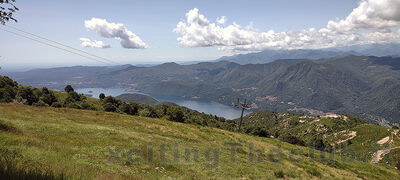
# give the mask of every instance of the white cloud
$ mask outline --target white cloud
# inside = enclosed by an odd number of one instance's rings
[[[228,19],[224,16],[223,16],[219,18],[217,18],[217,23],[221,24],[225,24],[227,20]]]
[[[109,48],[112,46],[104,44],[102,41],[97,41],[95,40],[93,41],[87,38],[80,38],[81,44],[82,47],[97,48]]]
[[[220,50],[225,50],[237,52],[258,51],[265,49],[306,49],[323,48],[359,44],[391,42],[400,42],[400,31],[398,30],[400,25],[400,0],[361,0],[359,6],[352,11],[346,18],[341,20],[329,21],[326,27],[320,29],[310,28],[306,30],[296,31],[276,32],[273,30],[262,32],[255,28],[252,23],[244,29],[236,23],[223,27],[211,22],[195,8],[186,13],[186,21],[179,22],[173,32],[179,34],[178,40],[179,44],[185,47],[197,47],[218,46]]]
[[[136,35],[131,31],[130,31],[122,24],[118,23],[110,23],[103,19],[95,18],[93,18],[90,20],[85,21],[85,27],[89,30],[97,32],[99,35],[105,38],[114,38],[120,41],[121,46],[125,48],[134,49],[144,49],[149,47]]]

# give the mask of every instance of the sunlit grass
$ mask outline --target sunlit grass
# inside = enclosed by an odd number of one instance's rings
[[[104,112],[59,108],[37,107],[14,104],[0,104],[0,122],[8,127],[0,130],[0,147],[1,157],[5,158],[7,154],[13,154],[11,159],[12,169],[57,177],[64,177],[90,179],[96,178],[105,179],[115,178],[119,179],[132,178],[163,178],[174,177],[199,179],[207,177],[225,179],[223,178],[272,179],[283,177],[307,179],[318,178],[332,179],[339,178],[349,179],[364,178],[391,179],[399,177],[398,171],[391,167],[358,162],[339,162],[339,156],[331,162],[320,160],[319,151],[314,150],[316,158],[312,159],[312,155],[307,148],[284,143],[278,140],[252,136],[213,128],[172,122],[163,119],[149,118]],[[133,162],[124,157],[119,161],[109,161],[110,154],[120,147],[124,155],[132,148],[138,150],[137,157],[141,159]],[[185,149],[191,149],[196,147],[199,152],[199,161],[195,162],[193,156],[185,162]],[[249,163],[249,143],[253,144],[255,149],[261,151],[263,155]],[[225,143],[234,143],[241,144],[236,150],[237,158],[231,163],[231,148]],[[207,159],[206,152],[211,152],[215,149],[219,149],[220,153],[218,162],[213,157],[213,152]],[[148,161],[148,153],[149,143],[152,143],[154,153],[152,162]],[[159,149],[164,143],[167,149],[165,157],[168,161],[163,161]],[[282,152],[284,158],[278,158],[272,154]],[[174,154],[178,154],[179,159],[174,162]],[[289,153],[294,149],[299,153]],[[11,131],[7,129],[16,129]]]

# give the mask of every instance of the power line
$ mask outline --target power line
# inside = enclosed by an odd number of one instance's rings
[[[15,35],[29,39],[35,41],[39,43],[53,47],[67,52],[77,55],[93,60],[103,63],[108,64],[112,64],[109,62],[102,61],[92,57],[80,54],[76,52],[63,48],[57,46],[44,42],[41,41],[24,35],[20,34],[4,29],[0,28],[2,30]]]
[[[5,26],[13,29],[30,35],[41,39],[46,40],[53,43],[69,48],[79,52],[84,53],[91,56],[107,61],[111,63],[112,63],[119,64],[117,63],[112,61],[106,58],[98,56],[94,54],[89,53],[73,47],[66,45],[50,39],[34,34],[17,28],[12,26],[6,25]]]

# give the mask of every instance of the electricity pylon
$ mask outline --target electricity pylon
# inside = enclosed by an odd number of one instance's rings
[[[239,98],[238,98],[236,103],[234,105],[235,107],[243,109],[242,110],[241,115],[238,128],[238,132],[240,132],[242,122],[243,118],[244,111],[245,109],[249,109],[249,107],[247,103],[246,104],[246,99],[244,99],[244,102],[240,102]]]

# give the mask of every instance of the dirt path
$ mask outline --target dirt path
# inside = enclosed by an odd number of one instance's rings
[[[345,135],[349,137],[343,140],[337,141],[336,144],[339,144],[347,141],[356,137],[357,136],[357,132],[355,131],[351,131],[347,134]]]
[[[390,140],[390,137],[388,136],[378,141],[377,144],[381,144],[380,145],[384,144]]]
[[[374,163],[378,163],[385,155],[389,154],[391,150],[398,149],[400,148],[400,146],[392,148],[381,150],[379,150],[373,154],[371,162]]]

